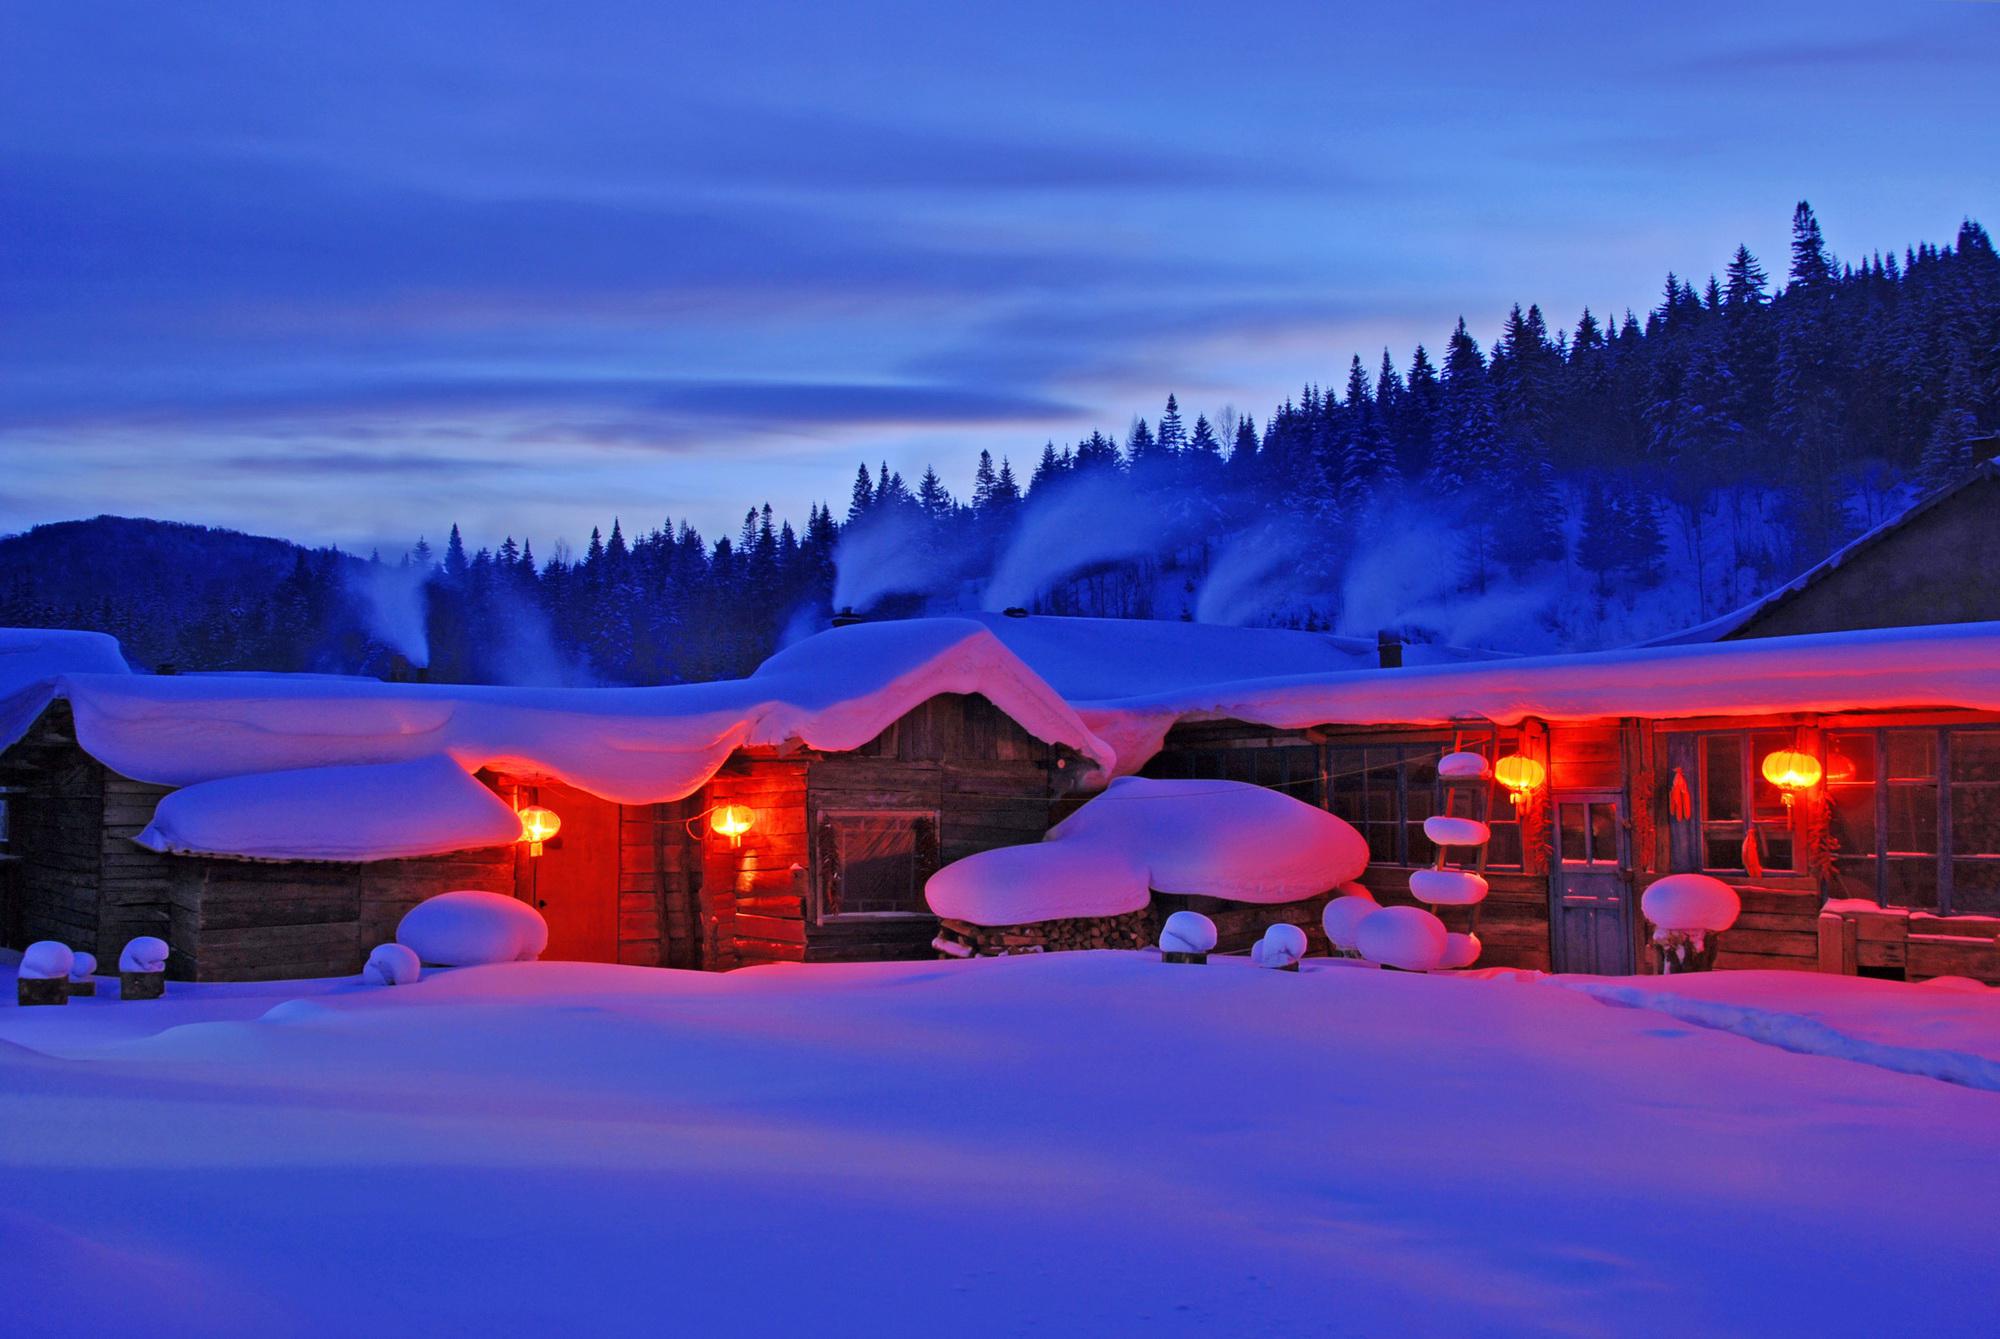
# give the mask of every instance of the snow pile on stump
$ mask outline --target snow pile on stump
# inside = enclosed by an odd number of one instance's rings
[[[121,972],[150,974],[164,971],[169,954],[169,946],[162,940],[153,936],[139,936],[128,942],[120,955],[119,968]]]
[[[1715,936],[1734,925],[1742,909],[1738,892],[1720,880],[1703,874],[1682,873],[1665,876],[1647,887],[1641,898],[1641,913],[1654,928],[1652,939],[1662,973],[1706,970],[1714,962]]]
[[[1297,926],[1286,922],[1269,926],[1263,938],[1253,945],[1251,957],[1258,966],[1276,969],[1294,969],[1307,952],[1308,943],[1306,933]]]
[[[23,953],[17,968],[17,977],[32,980],[50,980],[67,979],[72,971],[75,956],[66,945],[58,941],[44,940],[30,944]]]
[[[1358,951],[1369,961],[1410,971],[1430,971],[1442,965],[1448,948],[1448,934],[1441,920],[1432,913],[1417,907],[1396,906],[1381,909],[1362,920],[1356,933]]]
[[[939,870],[926,884],[926,901],[939,916],[976,925],[1009,926],[1133,913],[1147,905],[1152,892],[1275,905],[1307,898],[1355,878],[1367,864],[1366,843],[1351,826],[1329,813],[1273,790],[1237,782],[1123,778],[1053,828],[1040,844],[1000,848],[967,857]]]
[[[1352,891],[1343,891],[1343,895],[1329,902],[1322,912],[1322,926],[1332,948],[1338,953],[1349,954],[1359,952],[1358,929],[1364,919],[1382,909],[1373,895],[1360,885],[1349,885]]]
[[[1218,937],[1215,925],[1208,917],[1193,911],[1180,911],[1169,916],[1163,926],[1160,937],[1160,948],[1164,953],[1204,955],[1214,949]]]
[[[387,943],[376,947],[370,954],[364,966],[363,977],[369,984],[387,986],[413,984],[421,980],[422,968],[418,954],[408,946],[398,943]]]
[[[444,893],[418,904],[405,914],[396,931],[396,942],[413,950],[422,964],[441,966],[469,966],[537,960],[548,944],[548,924],[537,910],[514,898],[481,890],[460,890]]]
[[[73,982],[85,982],[96,974],[97,960],[94,954],[79,951],[72,955],[72,961],[67,978]]]

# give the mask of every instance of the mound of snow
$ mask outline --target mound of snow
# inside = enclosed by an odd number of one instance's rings
[[[1722,932],[1734,924],[1741,910],[1740,897],[1730,886],[1718,879],[1703,874],[1681,873],[1663,877],[1646,888],[1641,899],[1642,915],[1662,933]]]
[[[1439,966],[1449,969],[1462,969],[1472,966],[1477,960],[1483,947],[1476,935],[1451,932],[1447,936],[1446,948]]]
[[[1119,779],[1049,832],[1048,842],[1091,841],[1123,851],[1140,864],[1154,890],[1177,895],[1203,895],[1250,903],[1283,903],[1319,894],[1357,877],[1367,864],[1367,846],[1360,834],[1340,818],[1278,791],[1237,781],[1164,780],[1130,777]]]
[[[46,940],[31,943],[23,953],[16,973],[20,978],[44,980],[65,979],[70,975],[75,956],[66,945],[58,941]]]
[[[421,980],[422,968],[418,954],[406,945],[399,943],[385,943],[372,950],[364,966],[363,977],[370,984],[388,986],[413,984]]]
[[[1474,847],[1486,844],[1490,838],[1490,831],[1484,822],[1468,818],[1438,815],[1424,819],[1423,827],[1425,835],[1435,845],[1446,847]]]
[[[191,785],[161,799],[151,823],[134,841],[152,850],[182,854],[216,854],[272,859],[363,861],[411,857],[510,844],[520,838],[520,820],[503,800],[448,757],[436,755],[407,762],[360,766],[332,766],[240,776]]]
[[[128,941],[120,955],[119,968],[121,972],[154,973],[164,970],[169,954],[169,947],[163,940],[152,936],[140,936]]]
[[[926,899],[939,916],[990,926],[1032,923],[1063,918],[1125,914],[1147,905],[1151,891],[1277,904],[1309,897],[1353,879],[1366,865],[1366,843],[1352,827],[1329,813],[1271,789],[1230,781],[1167,781],[1123,777],[1055,827],[1038,845],[987,850],[943,867],[926,882]]]
[[[1441,965],[1447,949],[1448,934],[1441,920],[1431,912],[1416,907],[1398,906],[1380,909],[1363,919],[1357,931],[1358,948],[1362,956],[1372,962],[1413,971],[1429,971]]]
[[[1486,758],[1481,754],[1469,752],[1455,752],[1446,755],[1438,761],[1437,770],[1439,777],[1447,781],[1464,780],[1484,780],[1490,776],[1490,767]]]
[[[1420,901],[1434,905],[1474,905],[1484,900],[1489,890],[1486,878],[1470,871],[1451,869],[1420,869],[1412,872],[1409,881],[1411,894]]]
[[[79,951],[73,954],[73,959],[68,975],[72,982],[84,982],[96,974],[97,960],[92,953]]]
[[[1145,870],[1119,849],[1085,840],[997,848],[966,857],[938,870],[925,884],[926,901],[938,916],[984,926],[1026,924],[1061,919],[1123,915],[1144,908],[1151,898]]]
[[[1307,937],[1300,927],[1287,923],[1277,923],[1268,927],[1264,935],[1252,948],[1252,959],[1257,965],[1269,968],[1282,968],[1297,962],[1305,956],[1307,949]]]
[[[548,944],[547,923],[537,910],[512,897],[481,890],[456,890],[429,898],[406,913],[397,927],[396,942],[413,950],[423,964],[442,966],[468,966],[536,960]]]
[[[1167,918],[1160,935],[1160,946],[1163,951],[1177,952],[1206,953],[1214,949],[1218,936],[1217,928],[1210,918],[1200,913],[1185,910],[1174,913]]]
[[[1322,926],[1329,940],[1335,948],[1343,952],[1355,952],[1358,948],[1358,928],[1365,918],[1381,909],[1372,895],[1358,885],[1350,885],[1361,890],[1334,899],[1328,902],[1322,913]]]
[[[1993,988],[1976,979],[1955,975],[1944,975],[1927,979],[1917,984],[1930,988],[1958,993],[1975,994],[1986,994]]]

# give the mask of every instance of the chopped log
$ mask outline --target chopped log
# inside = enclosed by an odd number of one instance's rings
[[[22,1007],[31,1007],[67,1004],[69,995],[67,979],[61,977],[49,978],[34,978],[22,977],[17,979],[17,1002]]]
[[[120,971],[120,1000],[153,1000],[162,998],[164,993],[165,972],[142,972]]]

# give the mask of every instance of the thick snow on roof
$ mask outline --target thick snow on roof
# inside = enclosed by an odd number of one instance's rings
[[[220,855],[280,860],[357,861],[419,856],[510,844],[520,837],[520,821],[510,806],[449,758],[436,755],[410,762],[317,768],[239,776],[194,784],[162,798],[150,824],[134,841],[162,853]]]
[[[22,703],[9,744],[54,696],[72,702],[80,746],[108,766],[134,779],[175,786],[298,768],[386,764],[445,754],[468,772],[484,767],[562,781],[616,802],[636,804],[674,800],[697,790],[738,747],[791,743],[835,751],[859,747],[907,712],[936,694],[981,694],[1038,739],[1068,746],[1105,767],[1113,756],[1062,699],[975,621],[944,619],[861,625],[820,634],[775,657],[746,680],[628,689],[529,689],[381,683],[372,680],[267,676],[61,675]]]
[[[1084,721],[1117,751],[1120,772],[1134,771],[1157,751],[1168,729],[1179,720],[1238,720],[1282,729],[1334,724],[1442,724],[1471,719],[1512,725],[1529,716],[1554,721],[1630,716],[1649,718],[1928,707],[2000,710],[2000,622],[1858,631],[1253,681],[1080,706]]]
[[[27,628],[0,628],[0,748],[20,737],[47,705],[50,684],[62,674],[79,673],[131,675],[116,638],[96,632]]]
[[[1379,665],[1375,641],[1279,628],[1242,627],[1177,621],[1047,616],[1011,617],[991,613],[974,615],[1070,703],[1124,698],[1255,679],[1369,669]],[[1444,664],[1495,657],[1496,653],[1412,642],[1404,647],[1405,665]]]

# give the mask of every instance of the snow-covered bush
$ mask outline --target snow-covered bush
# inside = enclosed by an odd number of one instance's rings
[[[1269,926],[1264,935],[1252,948],[1252,959],[1258,966],[1281,969],[1296,965],[1305,955],[1308,946],[1305,932],[1297,925],[1281,922]]]
[[[80,983],[88,980],[96,974],[97,960],[93,954],[80,951],[72,954],[72,963],[68,973],[69,980]]]
[[[121,972],[150,974],[164,971],[169,954],[169,946],[162,940],[153,936],[139,936],[129,941],[121,952],[119,966]]]
[[[1427,971],[1437,968],[1443,961],[1447,947],[1448,933],[1442,921],[1433,913],[1416,907],[1398,906],[1379,909],[1362,920],[1356,933],[1358,950],[1367,961],[1411,971]]]
[[[67,979],[72,969],[75,955],[66,945],[58,941],[44,940],[30,944],[23,953],[17,972],[19,978],[34,980],[54,980]]]
[[[1459,969],[1472,966],[1477,961],[1482,949],[1482,945],[1476,935],[1451,932],[1447,934],[1446,948],[1439,966],[1449,969]]]
[[[413,984],[421,979],[422,967],[417,953],[405,945],[398,943],[388,943],[377,946],[370,954],[364,967],[363,978],[370,984],[386,986]]]
[[[436,895],[412,908],[397,925],[396,942],[413,950],[424,965],[465,966],[536,960],[547,946],[549,928],[539,912],[518,899],[487,891],[459,890]]]
[[[1163,952],[1205,954],[1214,949],[1218,936],[1217,928],[1210,918],[1200,913],[1185,910],[1176,912],[1169,916],[1163,926],[1160,936],[1160,947]]]
[[[1322,913],[1322,926],[1333,948],[1338,952],[1352,954],[1358,950],[1358,928],[1363,919],[1382,908],[1365,888],[1351,884],[1344,887],[1356,889],[1328,902]]]
[[[1641,898],[1641,913],[1654,928],[1652,940],[1659,953],[1662,973],[1705,969],[1712,964],[1715,949],[1711,936],[1731,928],[1740,914],[1741,900],[1735,890],[1721,880],[1699,873],[1670,874],[1648,886]]]

